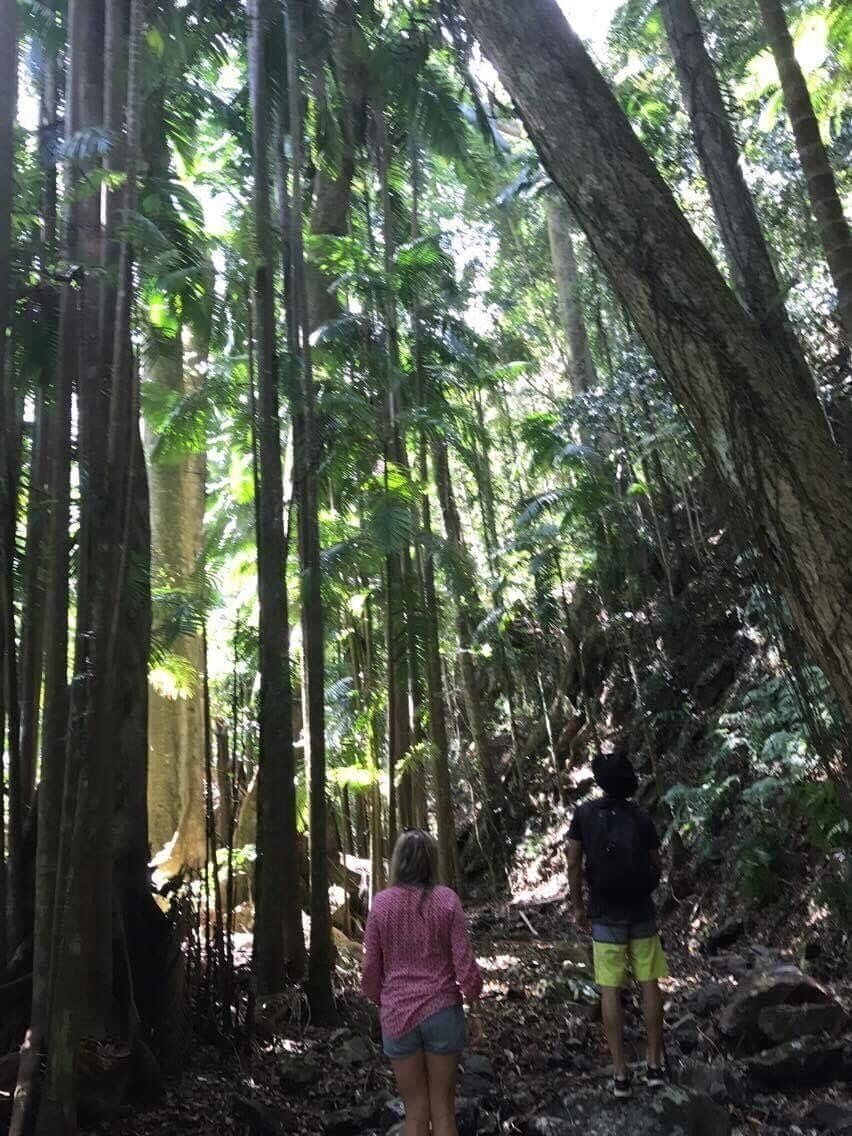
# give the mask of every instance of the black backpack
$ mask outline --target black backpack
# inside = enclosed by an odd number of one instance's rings
[[[659,883],[658,874],[651,860],[647,839],[640,826],[638,807],[633,802],[604,797],[591,808],[583,834],[586,865],[590,883],[595,893],[614,902],[629,903],[648,898]]]

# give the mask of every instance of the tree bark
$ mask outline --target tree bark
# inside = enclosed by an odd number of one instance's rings
[[[310,233],[315,236],[346,236],[348,232],[352,183],[356,167],[356,148],[364,96],[364,83],[359,66],[356,39],[359,35],[352,0],[338,0],[332,18],[331,53],[343,106],[340,123],[341,135],[341,150],[337,169],[333,173],[323,166],[317,170],[313,207],[310,222]],[[331,286],[332,280],[308,259],[305,268],[308,311],[312,330],[339,317],[342,307],[337,292]]]
[[[311,935],[307,988],[313,1019],[320,1024],[334,1019],[334,1002],[331,983],[334,959],[328,889],[325,724],[324,691],[324,616],[321,586],[318,473],[321,448],[316,419],[316,399],[310,344],[310,320],[307,304],[303,234],[302,171],[304,158],[302,81],[300,67],[304,52],[304,0],[285,0],[290,126],[292,145],[291,239],[292,259],[291,332],[295,349],[294,364],[300,369],[300,387],[294,417],[294,449],[299,510],[299,546],[302,575],[302,616],[304,661],[306,762],[310,771]]]
[[[852,473],[833,440],[812,383],[743,312],[640,143],[611,91],[554,0],[529,0],[521,9],[510,0],[462,0],[462,5],[518,107],[546,167],[564,195],[691,423],[699,448],[733,502],[746,537],[759,545],[767,576],[787,600],[796,623],[832,685],[848,721],[852,721],[852,525],[848,504],[852,491]]]
[[[597,384],[597,372],[591,352],[578,294],[579,277],[574,249],[571,215],[563,198],[558,194],[549,194],[545,206],[551,256],[558,292],[560,313],[565,336],[568,376],[573,397],[594,389]]]
[[[262,992],[280,991],[285,982],[300,978],[305,963],[301,913],[290,666],[288,599],[286,581],[287,556],[284,523],[276,332],[274,253],[268,157],[270,115],[265,64],[265,45],[269,16],[266,0],[251,0],[249,7],[249,74],[252,110],[255,232],[259,257],[255,278],[257,355],[259,369],[257,420],[259,475],[258,573],[260,609],[260,740],[258,788],[257,908],[253,967]]]
[[[12,222],[15,118],[17,103],[18,28],[16,0],[0,0],[0,411],[4,419],[0,426],[0,581],[0,682],[5,687],[0,699],[6,710],[9,763],[9,865],[0,865],[0,872],[7,873],[5,881],[7,892],[0,916],[11,928],[10,940],[15,940],[20,903],[18,889],[23,806],[19,746],[17,651],[14,615],[14,555],[17,501],[11,404],[6,392],[11,370],[7,368],[7,338],[10,330],[12,310]],[[0,713],[0,748],[3,744],[4,716]],[[16,942],[10,941],[3,946],[14,949]],[[12,919],[7,920],[7,903]],[[4,812],[0,807],[0,823]]]
[[[799,156],[806,178],[811,206],[816,219],[822,245],[838,297],[838,312],[848,340],[852,341],[852,234],[844,212],[835,177],[823,142],[805,78],[795,55],[794,44],[788,27],[782,0],[759,0],[760,10],[779,74],[784,101],[791,123]]]
[[[476,627],[481,620],[481,606],[475,583],[475,569],[466,544],[454,491],[446,443],[440,438],[432,446],[433,469],[443,516],[446,535],[455,564],[453,573],[457,581],[455,600],[459,671],[466,714],[478,770],[481,777],[484,800],[490,826],[502,827],[501,811],[505,802],[502,786],[490,751],[490,740],[480,692],[480,679],[474,660],[474,637]]]
[[[35,780],[43,668],[45,600],[44,578],[45,570],[45,523],[48,504],[47,493],[48,441],[50,422],[50,408],[41,390],[36,398],[28,493],[25,565],[21,629],[20,708],[20,759],[22,804],[29,809],[35,787]],[[49,304],[49,314],[54,315],[53,308]]]
[[[781,289],[750,191],[744,177],[737,143],[712,60],[706,47],[701,26],[691,0],[661,0],[660,6],[702,169],[706,179],[714,213],[725,250],[733,284],[746,309],[776,343],[777,348],[786,352],[791,366],[800,369],[803,378],[809,374],[802,352],[787,318]]]
[[[201,632],[196,629],[178,636],[170,646],[171,653],[186,661],[192,673],[192,689],[173,696],[154,687],[149,696],[148,731],[149,772],[147,789],[151,847],[161,871],[167,876],[183,869],[199,870],[205,858],[204,786],[203,782],[204,730],[201,682],[204,662]],[[197,453],[157,456],[155,433],[148,431],[146,437],[150,475],[152,550],[152,574],[155,587],[177,593],[196,595],[199,565],[202,554],[205,501],[206,454]],[[173,339],[157,342],[151,354],[149,379],[179,398],[198,389],[200,378],[186,358],[180,330]]]

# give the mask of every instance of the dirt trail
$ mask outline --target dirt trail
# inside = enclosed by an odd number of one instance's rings
[[[528,912],[529,925],[514,909],[488,907],[473,913],[473,930],[486,983],[482,1011],[485,1037],[460,1076],[460,1136],[667,1136],[714,1136],[842,1131],[849,1086],[836,1078],[819,1090],[757,1091],[748,1079],[747,1054],[731,1057],[719,1029],[719,1015],[751,977],[784,961],[761,944],[747,944],[709,960],[680,950],[672,935],[668,945],[673,976],[667,988],[667,1045],[676,1087],[654,1094],[638,1085],[632,1102],[613,1100],[586,944],[564,930],[564,915],[555,906],[549,911]],[[113,1136],[169,1136],[232,1133],[236,1136],[386,1136],[397,1131],[401,1115],[388,1068],[376,1044],[376,1020],[354,991],[358,959],[353,950],[340,991],[344,1025],[337,1031],[318,1030],[298,1020],[303,1008],[297,999],[282,1000],[260,1010],[260,1034],[274,1032],[241,1053],[199,1039],[193,1069],[168,1089],[162,1108],[102,1124],[92,1130]],[[643,1037],[637,999],[628,1000],[625,1032],[638,1068],[642,1060]],[[852,1078],[852,1045],[825,1037],[816,1041],[826,1049],[837,1044],[846,1056],[838,1075]]]

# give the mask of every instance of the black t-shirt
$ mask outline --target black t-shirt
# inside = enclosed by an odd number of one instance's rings
[[[590,882],[589,918],[617,922],[642,922],[655,918],[654,904],[650,896],[637,897],[636,903],[619,904],[596,894]],[[585,846],[589,843],[586,836],[589,824],[594,822],[592,816],[608,798],[600,797],[586,802],[578,807],[573,816],[567,836]],[[640,806],[632,804],[641,839],[650,853],[660,847],[660,840],[655,826],[648,812]]]

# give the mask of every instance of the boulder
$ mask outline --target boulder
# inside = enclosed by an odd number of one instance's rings
[[[493,1080],[495,1079],[495,1074],[492,1062],[487,1056],[478,1054],[470,1054],[464,1058],[463,1066],[465,1072]]]
[[[695,1017],[691,1014],[686,1014],[671,1026],[671,1034],[684,1053],[688,1054],[693,1052],[698,1046],[700,1038],[700,1031]]]
[[[809,1087],[830,1083],[841,1076],[843,1067],[843,1047],[841,1042],[818,1037],[799,1038],[756,1054],[747,1061],[747,1069],[753,1081],[766,1088]]]
[[[459,1136],[477,1136],[480,1111],[479,1104],[475,1101],[460,1096],[456,1103],[456,1119]]]
[[[527,1127],[528,1136],[574,1136],[575,1128],[572,1122],[562,1118],[546,1116],[541,1116],[531,1120]]]
[[[710,1064],[702,1062],[687,1066],[682,1073],[680,1080],[681,1085],[706,1095],[719,1105],[731,1104],[738,1107],[743,1105],[747,1098],[747,1090],[742,1077],[732,1066],[722,1062],[718,1062]]]
[[[653,1108],[659,1120],[659,1136],[723,1136],[731,1136],[731,1120],[727,1110],[703,1093],[696,1093],[677,1086],[669,1086],[660,1092],[653,1101]]]
[[[762,1033],[776,1045],[799,1038],[821,1033],[837,1035],[842,1032],[847,1022],[847,1016],[842,1006],[836,1002],[823,1004],[784,1005],[768,1007],[762,1010],[758,1017],[758,1025]]]
[[[765,973],[756,974],[739,985],[733,998],[723,1011],[719,1024],[722,1033],[729,1039],[744,1042],[747,1046],[758,1047],[762,1038],[758,1023],[761,1012],[765,1009],[781,1005],[824,1004],[832,1002],[832,997],[828,990],[793,966],[781,966]]]
[[[334,1055],[340,1063],[348,1067],[353,1067],[365,1064],[374,1059],[375,1051],[369,1040],[362,1036],[357,1035],[344,1040]]]
[[[375,1105],[351,1106],[350,1107],[327,1113],[324,1118],[324,1126],[323,1131],[326,1136],[361,1136],[371,1126],[380,1110]]]
[[[233,1102],[233,1111],[236,1119],[242,1123],[242,1131],[247,1125],[250,1136],[286,1136],[293,1131],[292,1117],[282,1111],[270,1107],[255,1099],[236,1096]]]
[[[322,1071],[315,1059],[308,1055],[285,1054],[278,1062],[278,1074],[281,1086],[286,1091],[298,1091],[309,1087],[317,1083],[322,1078]]]
[[[745,930],[745,925],[743,919],[736,917],[731,917],[706,936],[702,948],[703,952],[708,955],[715,955],[729,948],[741,938]]]
[[[686,999],[686,1004],[690,1011],[700,1017],[706,1017],[723,1006],[726,995],[726,990],[721,984],[714,982],[706,984],[691,992]]]
[[[738,980],[747,976],[751,968],[747,959],[743,956],[738,954],[725,953],[723,954],[715,955],[708,959],[708,965],[715,973],[726,976],[732,976]]]
[[[490,1104],[496,1103],[496,1088],[493,1080],[465,1070],[460,1076],[458,1084],[458,1091],[460,1096],[483,1103]]]
[[[830,1102],[823,1102],[813,1107],[805,1117],[805,1124],[809,1127],[832,1133],[852,1133],[852,1107]]]

